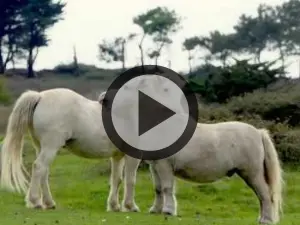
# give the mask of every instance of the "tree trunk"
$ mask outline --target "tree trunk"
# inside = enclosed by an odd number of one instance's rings
[[[171,69],[171,60],[168,60],[168,68]]]
[[[4,62],[2,52],[2,39],[0,39],[0,74],[4,74],[5,70]]]
[[[165,43],[166,42],[162,42],[161,45],[160,45],[158,50],[157,51],[157,56],[155,58],[155,64],[157,67],[158,63],[158,60],[161,55],[161,52],[163,47]]]
[[[255,52],[255,62],[257,63],[261,63],[261,55],[264,49],[265,48],[257,48]]]
[[[285,58],[283,50],[281,48],[279,49],[280,51],[280,57],[282,65],[283,68],[285,65]]]
[[[225,67],[226,67],[226,58],[225,56],[222,60],[222,66]]]
[[[145,37],[147,35],[144,33],[142,38],[139,44],[140,53],[141,61],[141,65],[144,66],[144,54],[142,45]]]
[[[280,56],[280,58],[282,65],[281,64],[282,68],[282,72],[281,74],[283,77],[284,73],[285,59],[285,57],[284,52],[282,48],[282,44],[280,40],[278,43],[279,52]]]
[[[192,72],[192,68],[191,59],[192,61],[191,53],[192,52],[188,51],[188,58],[189,70],[189,74],[193,73]]]
[[[35,76],[33,68],[34,61],[33,58],[33,50],[31,47],[29,50],[29,53],[27,61],[27,77],[30,78],[34,78]]]
[[[125,41],[123,41],[122,44],[122,70],[124,73],[125,69]]]

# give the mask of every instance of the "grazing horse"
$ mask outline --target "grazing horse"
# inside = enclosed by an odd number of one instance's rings
[[[107,203],[107,211],[120,211],[120,206],[118,200],[119,186],[121,182],[123,169],[125,166],[125,187],[123,205],[123,211],[139,211],[134,201],[134,188],[136,176],[136,172],[140,161],[126,155],[114,147],[108,138],[103,126],[102,115],[102,101],[105,95],[100,95],[98,101],[93,101],[86,98],[71,90],[63,88],[56,88],[39,92],[30,90],[23,93],[17,100],[9,117],[6,133],[1,151],[1,186],[6,189],[19,192],[27,192],[25,199],[26,206],[30,208],[42,208],[46,209],[55,208],[55,202],[52,197],[48,181],[49,171],[49,167],[60,149],[64,147],[73,153],[81,157],[98,159],[103,158],[111,158],[111,168],[110,191]],[[32,166],[32,170],[30,183],[26,178],[27,172],[23,165],[22,158],[23,138],[28,130],[38,155]]]
[[[198,183],[209,183],[234,174],[238,174],[255,193],[259,199],[260,205],[260,223],[275,223],[279,221],[279,215],[281,210],[282,196],[282,170],[278,156],[270,135],[266,129],[258,129],[246,123],[233,121],[211,124],[199,123],[193,136],[189,142],[182,150],[170,157],[165,159],[149,162],[155,188],[155,198],[154,203],[150,210],[151,213],[164,213],[174,215],[177,213],[177,206],[175,194],[174,176],[187,180]]]

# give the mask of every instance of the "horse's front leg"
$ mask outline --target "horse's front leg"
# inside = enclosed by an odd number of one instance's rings
[[[150,164],[150,171],[152,176],[152,180],[154,185],[155,193],[155,199],[153,204],[149,211],[151,213],[160,213],[162,212],[163,204],[163,197],[161,183],[159,176],[153,165]]]
[[[125,168],[124,197],[122,205],[123,207],[122,211],[127,212],[131,211],[132,212],[138,212],[140,211],[134,200],[135,196],[136,173],[141,160],[126,155],[125,158]]]
[[[175,195],[175,178],[173,172],[172,166],[171,165],[168,161],[163,159],[163,160],[156,161],[153,165],[154,169],[158,175],[160,179],[161,183],[161,188],[164,200],[162,211],[165,214],[177,216],[177,203]]]
[[[107,202],[107,211],[120,211],[119,196],[119,188],[122,181],[122,176],[124,165],[125,160],[124,156],[115,156],[111,157],[111,168],[110,185],[110,189],[109,196]]]

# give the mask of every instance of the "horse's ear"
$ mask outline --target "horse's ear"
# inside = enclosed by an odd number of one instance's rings
[[[101,104],[103,104],[104,99],[106,94],[106,92],[102,92],[99,96],[98,98],[98,102]]]

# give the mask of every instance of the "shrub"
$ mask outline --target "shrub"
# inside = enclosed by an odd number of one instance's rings
[[[279,89],[275,92],[256,91],[253,93],[248,93],[241,97],[233,97],[226,105],[231,112],[238,115],[243,115],[256,114],[260,116],[264,119],[279,122],[286,122],[292,126],[296,126],[300,124],[300,85],[298,85],[287,92],[281,92]]]
[[[276,147],[282,162],[284,163],[293,164],[298,164],[300,159],[300,129],[296,129],[298,130],[291,130],[283,132],[280,131],[275,133],[273,136],[274,136],[274,140],[276,144]]]
[[[200,76],[190,76],[189,80],[192,84],[193,91],[200,93],[208,102],[216,102],[223,103],[232,97],[241,95],[245,93],[253,91],[260,88],[266,88],[270,84],[276,81],[282,72],[282,68],[271,69],[272,64],[268,63],[264,63],[250,64],[247,60],[243,60],[239,61],[237,59],[235,64],[231,66],[219,67],[208,67],[210,71],[208,75]]]

